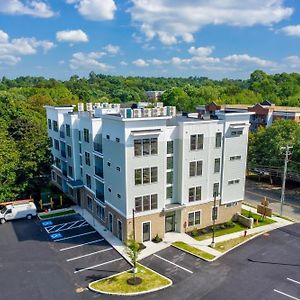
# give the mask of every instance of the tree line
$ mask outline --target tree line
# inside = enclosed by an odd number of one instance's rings
[[[18,198],[28,197],[31,192],[39,187],[50,169],[50,155],[48,147],[46,120],[44,105],[56,105],[75,104],[79,102],[101,102],[132,103],[146,100],[144,91],[155,90],[165,90],[162,99],[165,105],[175,105],[180,111],[193,111],[197,105],[202,105],[214,101],[220,104],[253,104],[267,99],[277,105],[294,106],[300,106],[300,73],[286,73],[271,75],[256,69],[247,80],[234,80],[230,79],[214,80],[204,77],[179,78],[128,77],[104,75],[91,72],[87,78],[74,75],[64,81],[51,78],[24,76],[13,79],[3,77],[0,81],[0,201]],[[275,134],[284,140],[290,137],[289,132],[298,132],[300,126],[294,122],[291,131],[283,127],[292,122],[285,122],[278,131],[272,132],[268,135],[269,131],[259,133],[254,137],[250,137],[249,158],[256,163],[262,163],[255,156],[256,151],[264,151],[265,159],[275,157],[267,145],[267,138],[271,140],[274,147],[278,147],[278,141],[273,141]],[[295,159],[299,161],[299,154],[295,155]],[[297,144],[295,153],[299,153]],[[281,130],[285,131],[280,135]]]

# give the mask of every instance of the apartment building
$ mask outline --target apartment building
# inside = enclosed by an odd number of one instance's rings
[[[141,242],[149,241],[157,234],[162,238],[166,232],[183,232],[212,225],[213,214],[218,223],[224,223],[240,210],[244,192],[248,134],[250,112],[232,113],[218,112],[214,119],[199,119],[197,114],[177,115],[175,107],[162,107],[135,109],[121,109],[118,104],[88,104],[84,112],[83,104],[79,104],[77,113],[72,106],[46,106],[48,123],[48,131],[53,159],[52,172],[52,181],[76,203],[93,214],[95,218],[120,239],[124,241],[133,232],[133,210],[135,214],[135,223],[136,239]],[[214,208],[214,195],[217,204]]]

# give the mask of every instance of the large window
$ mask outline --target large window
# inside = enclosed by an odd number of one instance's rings
[[[68,166],[68,176],[73,177],[73,170],[72,166]]]
[[[135,210],[136,212],[147,211],[155,209],[157,209],[158,205],[158,196],[157,194],[153,194],[151,195],[147,195],[143,196],[135,197]]]
[[[101,205],[97,204],[96,205],[96,213],[97,217],[98,217],[103,220],[105,219],[105,210]]]
[[[87,196],[87,208],[90,210],[92,210],[92,204],[93,206],[92,202],[92,198],[89,196]]]
[[[234,179],[236,180],[232,180],[228,181],[228,184],[231,185],[235,184],[239,184],[240,180],[238,179]]]
[[[167,169],[173,169],[173,156],[169,156],[171,157],[167,157]]]
[[[214,161],[214,173],[219,173],[220,171],[220,158],[216,158]]]
[[[167,154],[173,154],[174,151],[173,146],[174,148],[173,141],[167,141]]]
[[[86,175],[86,184],[88,188],[91,188],[91,176],[87,174]]]
[[[213,198],[216,194],[217,197],[219,194],[219,183],[214,183],[213,188]]]
[[[134,140],[134,155],[137,156],[141,156],[156,155],[158,152],[158,142],[157,138],[153,138],[149,139],[146,139]]]
[[[53,130],[56,132],[58,132],[58,125],[57,121],[53,120]]]
[[[68,124],[66,124],[66,134],[69,138],[71,136],[70,125]]]
[[[190,163],[189,176],[191,177],[198,176],[202,176],[202,172],[203,162],[201,161],[193,161],[191,162]]]
[[[173,186],[170,186],[166,188],[166,197],[167,199],[171,199],[173,196]]]
[[[84,141],[88,143],[89,143],[89,130],[85,128],[84,129]]]
[[[59,141],[55,139],[54,140],[54,148],[59,151],[60,147],[59,146]]]
[[[194,211],[196,212],[192,212],[188,214],[188,226],[191,226],[200,225],[201,221],[200,215],[200,211]]]
[[[72,156],[72,149],[70,145],[67,145],[67,156],[71,158]]]
[[[222,139],[222,133],[218,132],[216,133],[215,146],[216,148],[220,148],[221,147]]]
[[[50,129],[51,131],[52,127],[52,123],[51,119],[48,119],[48,129]]]
[[[168,173],[167,171],[167,184],[172,184],[173,182],[173,171],[169,171]]]
[[[189,188],[189,202],[200,201],[201,199],[201,186],[199,186],[195,187]]]
[[[91,162],[90,161],[90,153],[89,152],[85,152],[85,164],[89,166],[90,166]]]
[[[150,167],[152,168],[135,169],[135,185],[143,184],[156,183],[158,179],[158,168],[156,167]]]
[[[203,149],[203,141],[204,137],[203,134],[198,134],[196,135],[191,135],[190,138],[190,150],[199,150]]]

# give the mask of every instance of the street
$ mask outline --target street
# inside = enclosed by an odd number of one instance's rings
[[[270,203],[270,207],[272,208],[274,212],[279,214],[280,212],[281,187],[276,186],[272,186],[264,182],[258,182],[247,179],[246,182],[245,196],[244,200],[248,203],[255,206],[260,203],[261,199],[266,196]],[[299,188],[295,189],[286,189],[285,200],[283,211],[283,215],[292,219],[296,221],[300,221],[300,192]]]

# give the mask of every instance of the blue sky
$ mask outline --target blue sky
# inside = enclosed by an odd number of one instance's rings
[[[52,77],[60,79],[67,79],[73,74],[86,77],[91,71],[106,74],[132,76],[207,76],[214,79],[229,78],[248,78],[251,72],[257,69],[261,69],[269,73],[292,72],[300,72],[300,0],[128,0],[0,0],[0,76],[12,78],[25,75]]]

